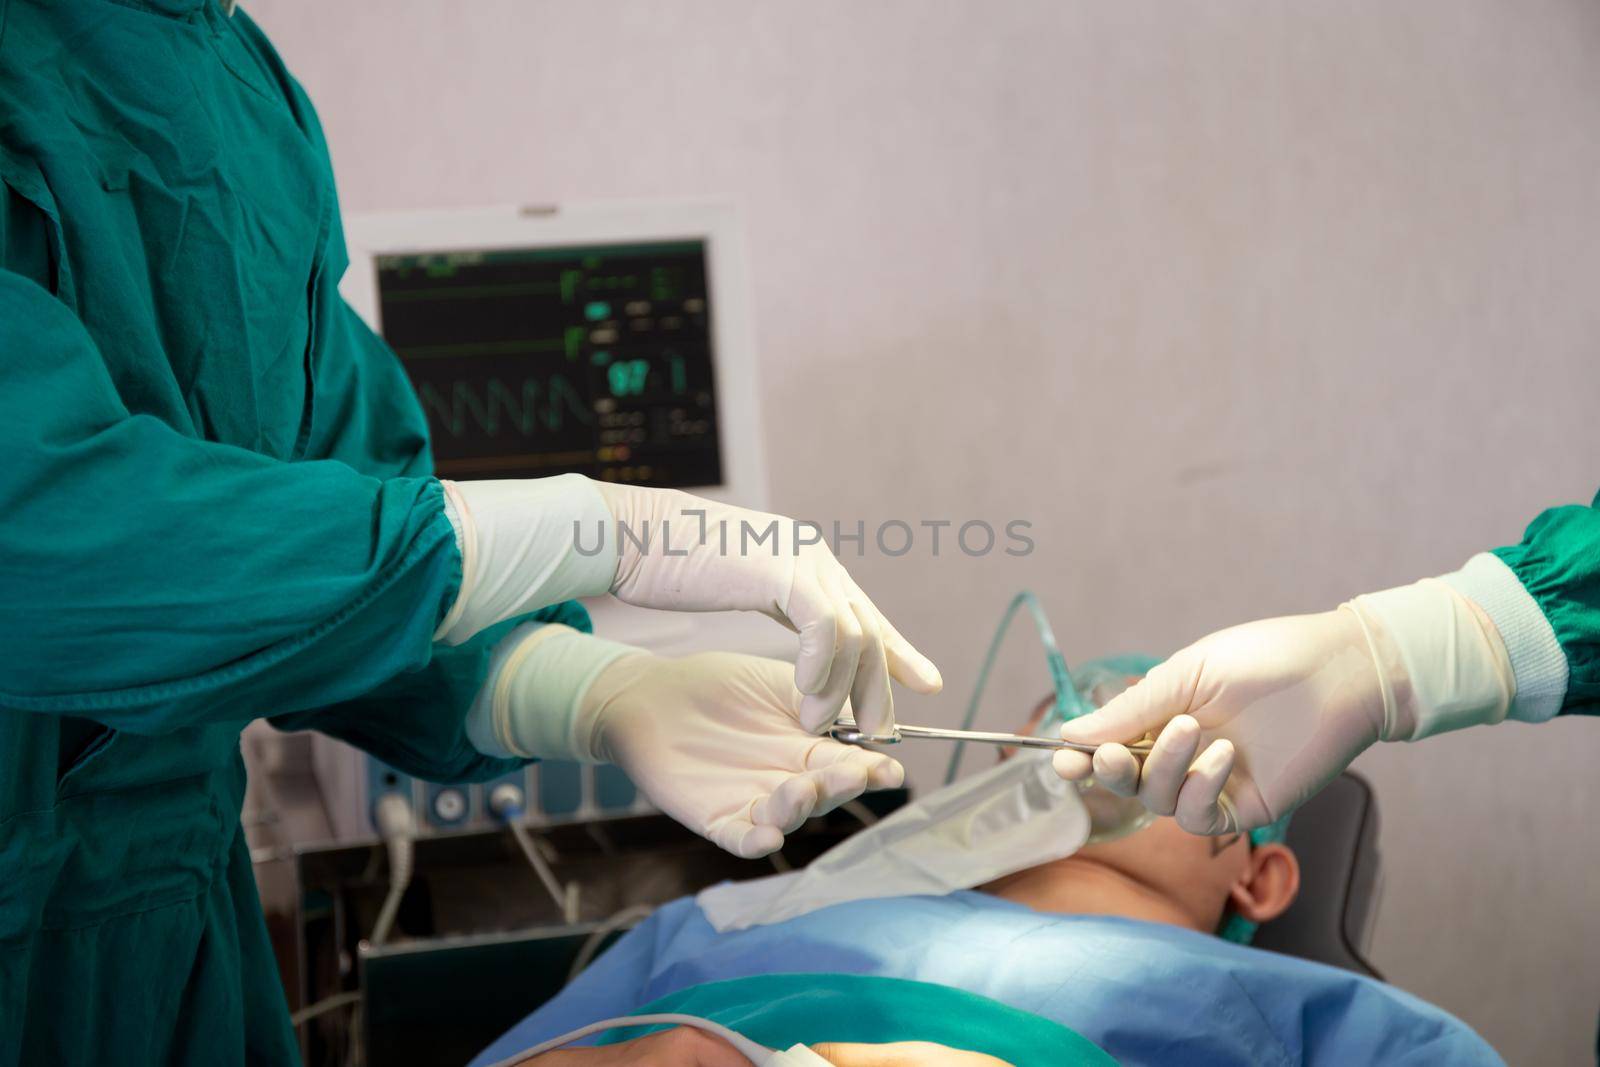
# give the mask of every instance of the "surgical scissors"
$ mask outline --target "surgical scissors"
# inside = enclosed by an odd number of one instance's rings
[[[1058,738],[1054,739],[1004,733],[963,730],[896,724],[890,734],[865,734],[851,719],[841,719],[830,729],[830,737],[846,744],[895,744],[907,739],[941,740],[955,742],[972,742],[1002,746],[1057,750],[1064,749],[1093,754],[1099,746],[1092,744],[1073,742]],[[1148,755],[1153,743],[1149,739],[1125,744],[1128,749],[1138,755]]]

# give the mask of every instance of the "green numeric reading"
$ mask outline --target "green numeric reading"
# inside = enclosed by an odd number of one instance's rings
[[[640,358],[635,360],[620,360],[612,363],[606,371],[612,395],[619,397],[637,396],[643,393],[649,374],[649,362]]]

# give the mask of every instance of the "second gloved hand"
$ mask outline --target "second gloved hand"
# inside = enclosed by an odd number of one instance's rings
[[[869,789],[892,788],[903,783],[904,769],[890,757],[807,733],[799,723],[801,696],[788,663],[745,655],[712,652],[671,659],[608,642],[560,626],[531,624],[515,631],[497,647],[489,681],[469,716],[468,731],[478,749],[496,755],[540,756],[617,764],[662,811],[736,856],[756,858],[779,850],[785,836],[811,817],[833,809]]]
[[[1172,816],[1191,833],[1222,834],[1264,826],[1288,814],[1344,770],[1364,749],[1380,741],[1412,740],[1454,728],[1503,720],[1515,691],[1510,665],[1497,631],[1480,608],[1441,581],[1427,581],[1362,597],[1329,613],[1260,620],[1214,633],[1177,653],[1098,711],[1062,725],[1064,739],[1100,745],[1093,758],[1070,750],[1056,753],[1053,764],[1064,777],[1077,780],[1091,776],[1117,794],[1138,797],[1155,814]],[[1121,742],[1156,738],[1142,764]]]
[[[619,766],[664,811],[733,854],[750,859],[778,851],[787,835],[809,818],[830,811],[871,788],[893,788],[904,782],[903,768],[890,757],[809,734],[800,725],[801,694],[794,684],[794,669],[781,661],[728,653],[703,653],[676,659],[640,655],[622,658],[598,677],[586,697],[577,728],[581,739],[586,733],[596,755]]]

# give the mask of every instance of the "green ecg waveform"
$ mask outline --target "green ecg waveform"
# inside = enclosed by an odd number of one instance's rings
[[[490,378],[482,388],[471,382],[455,381],[449,385],[448,397],[433,383],[422,383],[418,389],[419,400],[434,426],[451,437],[460,438],[475,433],[493,437],[506,429],[526,437],[562,429],[569,418],[584,424],[593,424],[593,412],[577,389],[564,377],[557,375],[546,379],[524,379],[519,389],[513,389],[497,378]]]

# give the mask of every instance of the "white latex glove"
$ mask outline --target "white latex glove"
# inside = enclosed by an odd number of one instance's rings
[[[546,757],[618,764],[659,808],[728,851],[749,859],[780,849],[784,836],[812,816],[824,813],[872,788],[894,788],[905,779],[902,766],[887,756],[807,733],[797,720],[802,697],[793,682],[793,668],[781,661],[726,653],[706,653],[680,658],[664,658],[560,626],[533,623],[519,627],[495,646],[488,678],[465,721],[468,735],[479,751],[496,756]]]
[[[1412,740],[1454,728],[1503,720],[1514,692],[1511,669],[1496,629],[1476,605],[1440,581],[1430,580],[1364,597],[1329,613],[1261,620],[1214,633],[1177,653],[1098,711],[1063,724],[1063,738],[1102,746],[1092,757],[1064,750],[1055,754],[1054,765],[1062,776],[1076,781],[1090,776],[1121,796],[1137,795],[1153,813],[1172,816],[1191,833],[1224,834],[1268,825],[1293,810],[1344,770],[1355,757],[1377,741]],[[1154,736],[1156,742],[1143,764],[1121,743]]]
[[[454,528],[461,557],[461,578],[456,598],[436,630],[435,640],[455,646],[498,622],[570,599],[607,594],[616,574],[618,556],[612,544],[598,544],[599,531],[612,523],[609,510],[592,481],[578,474],[537,479],[442,482],[445,513]]]
[[[644,607],[683,611],[747,610],[763,613],[799,634],[795,681],[804,696],[798,719],[809,732],[820,732],[838,718],[848,698],[860,727],[868,733],[886,732],[894,725],[890,677],[919,693],[936,693],[943,684],[937,668],[910,645],[864,594],[824,543],[819,529],[784,517],[732,507],[677,491],[595,483],[618,525],[612,531],[621,557],[611,590],[620,600]]]
[[[574,735],[601,759],[619,765],[659,808],[731,853],[748,859],[767,855],[780,849],[784,837],[810,817],[828,812],[869,789],[894,788],[904,781],[903,767],[888,756],[809,734],[799,723],[802,696],[794,684],[794,669],[780,661],[728,653],[704,653],[676,659],[641,654],[623,657],[604,670],[587,691],[578,714]]]

